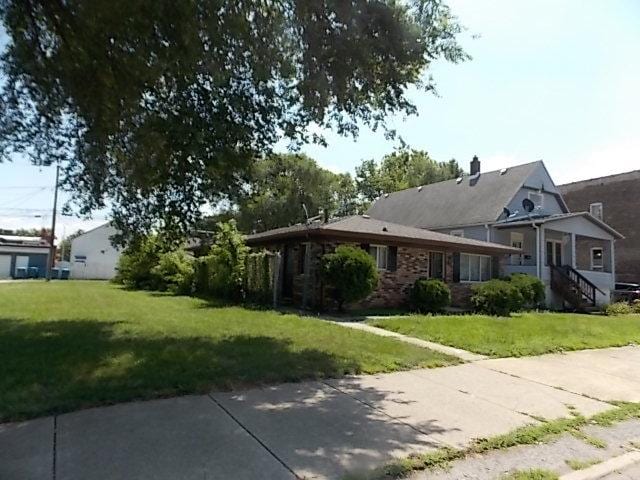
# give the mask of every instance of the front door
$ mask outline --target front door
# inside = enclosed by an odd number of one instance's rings
[[[562,242],[555,240],[547,240],[546,245],[546,264],[548,265],[563,266],[562,249]]]

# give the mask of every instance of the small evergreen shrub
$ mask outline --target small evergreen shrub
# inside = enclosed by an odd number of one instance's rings
[[[414,284],[410,293],[410,301],[412,309],[422,313],[437,313],[441,312],[451,304],[451,293],[449,288],[443,280],[433,279],[418,279]]]
[[[537,277],[531,275],[516,273],[518,274],[513,274],[509,277],[509,281],[518,288],[523,298],[525,308],[535,308],[544,303],[545,297],[545,287],[543,282]]]
[[[169,291],[176,294],[183,295],[187,295],[192,293],[194,281],[194,259],[186,253],[183,249],[173,251],[164,253],[159,256],[158,265],[152,268],[152,273],[157,279],[158,284],[157,289],[163,291]]]
[[[472,287],[473,294],[471,300],[475,310],[482,313],[499,316],[508,316],[513,312],[520,311],[523,307],[524,303],[524,299],[518,287],[510,281],[494,279],[483,283],[477,284]]]
[[[362,249],[344,245],[336,248],[334,253],[325,254],[322,259],[322,273],[323,279],[333,290],[334,297],[338,305],[339,310],[343,310],[344,304],[357,301],[366,298],[375,288],[378,282],[378,274],[376,264],[372,257]]]
[[[624,315],[629,314],[633,312],[633,307],[629,303],[625,302],[616,302],[610,304],[605,307],[605,311],[606,315],[611,316]]]

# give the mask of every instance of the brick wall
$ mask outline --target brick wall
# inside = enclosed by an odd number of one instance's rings
[[[591,203],[603,203],[604,221],[626,237],[615,242],[616,277],[617,281],[640,282],[640,171],[618,175],[561,186],[559,187],[566,202],[572,212],[588,211]]]

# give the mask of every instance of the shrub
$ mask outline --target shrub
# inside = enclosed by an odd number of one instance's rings
[[[538,278],[534,276],[525,274],[514,274],[509,277],[509,281],[518,288],[523,298],[525,307],[534,308],[544,303],[545,297],[545,287],[543,282]]]
[[[524,304],[524,299],[519,289],[516,285],[509,281],[495,279],[472,286],[473,293],[471,301],[476,311],[490,315],[507,316],[512,312],[521,310]]]
[[[224,223],[218,223],[215,242],[212,246],[210,254],[198,260],[196,282],[198,293],[205,295],[210,295],[229,300],[236,301],[242,299],[246,257],[249,249],[245,244],[243,237],[238,231],[234,219]]]
[[[631,305],[626,302],[617,302],[610,304],[605,307],[605,313],[609,316],[624,315],[632,313],[633,310]]]
[[[442,280],[432,279],[419,279],[414,284],[410,293],[410,301],[412,308],[419,312],[428,313],[436,313],[441,312],[451,304],[451,293],[449,287]]]
[[[640,314],[640,299],[635,299],[631,304],[632,313]]]
[[[154,267],[158,265],[161,253],[163,252],[163,245],[157,236],[150,236],[135,243],[127,247],[119,259],[115,281],[122,284],[128,288],[143,289],[148,289],[153,290],[158,289],[161,283],[161,279],[157,274],[153,272]]]
[[[164,291],[167,290],[173,293],[184,295],[191,294],[194,282],[194,259],[187,254],[182,248],[178,250],[164,253],[159,256],[158,265],[152,268],[152,273],[157,279],[157,289]]]
[[[257,251],[246,256],[245,281],[244,288],[246,297],[249,301],[261,304],[269,303],[272,299],[273,292],[272,287],[273,269],[274,267],[273,256],[266,251]]]
[[[324,254],[322,261],[322,272],[323,280],[333,288],[334,297],[338,304],[339,311],[343,309],[344,303],[354,302],[366,298],[375,288],[378,281],[378,274],[376,264],[372,257],[364,249],[348,246],[338,246],[334,253]]]

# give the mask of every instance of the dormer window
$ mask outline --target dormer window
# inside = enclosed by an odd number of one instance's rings
[[[592,203],[591,202],[589,212],[590,210],[591,215],[595,217],[600,220],[603,220],[603,204],[601,203]]]
[[[537,208],[538,206],[542,207],[544,202],[544,197],[542,193],[538,192],[529,192],[528,195],[529,200],[531,200]]]

